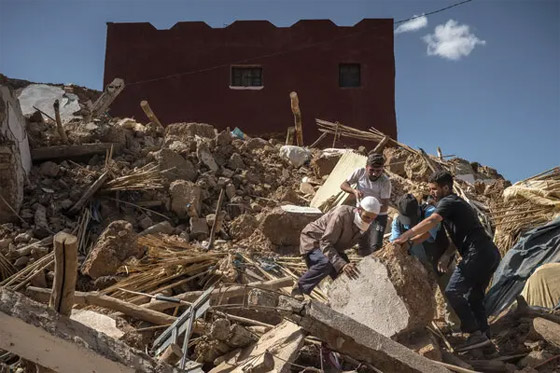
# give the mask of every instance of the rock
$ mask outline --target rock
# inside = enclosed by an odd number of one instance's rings
[[[55,163],[51,161],[48,161],[41,164],[39,169],[39,173],[43,176],[50,177],[55,177],[59,174],[60,170],[60,166]]]
[[[29,262],[30,261],[30,257],[28,256],[21,256],[23,257],[19,257],[13,264],[16,268],[22,268],[26,266]]]
[[[402,148],[387,147],[383,150],[383,154],[386,160],[385,163],[386,167],[389,171],[402,177],[406,177],[405,165],[410,153]]]
[[[47,211],[44,205],[38,204],[34,216],[34,220],[35,226],[33,230],[35,237],[42,239],[50,235],[51,233],[48,222],[47,217]]]
[[[353,280],[344,275],[340,276],[334,281],[329,290],[329,302],[332,309],[352,318],[361,323],[388,337],[394,337],[403,333],[423,329],[434,317],[436,310],[436,305],[434,291],[434,285],[429,281],[427,272],[418,259],[400,250],[395,249],[391,244],[380,250],[381,255],[365,257],[358,265],[359,279]]]
[[[172,182],[169,191],[171,198],[171,209],[179,218],[193,217],[197,217],[200,215],[202,207],[202,191],[201,187],[191,182],[183,180],[179,180]]]
[[[129,222],[122,220],[118,220],[113,222],[104,230],[82,266],[81,273],[95,279],[103,276],[115,274],[118,268],[130,257],[140,257],[142,251],[137,242],[137,234],[133,231],[133,227]]]
[[[278,302],[278,294],[269,291],[258,289],[253,289],[249,291],[247,300],[248,304],[254,306],[269,307],[273,308],[277,306]]]
[[[544,361],[545,361],[554,356],[545,350],[535,350],[530,352],[527,356],[520,360],[517,365],[521,368],[529,367],[533,367]]]
[[[70,319],[74,320],[93,329],[106,335],[112,338],[117,339],[121,338],[125,333],[116,327],[116,320],[115,320],[108,316],[93,311],[80,309],[74,309],[71,314]]]
[[[208,236],[209,232],[207,223],[205,218],[191,217],[190,222],[190,237],[196,239],[200,241],[206,239]]]
[[[171,234],[174,232],[174,228],[169,221],[165,221],[158,223],[146,229],[139,234],[142,236],[152,234],[160,233],[167,234]]]
[[[60,208],[63,208],[61,209],[66,210],[73,206],[74,203],[69,199],[63,199],[59,204]]]
[[[175,137],[181,139],[185,139],[188,137],[194,137],[196,136],[214,139],[215,137],[215,131],[214,127],[208,124],[202,123],[175,123],[167,126],[165,130],[165,137]]]
[[[96,290],[101,290],[113,285],[118,282],[118,278],[116,276],[104,276],[100,277],[95,280],[93,285]]]
[[[239,240],[246,238],[251,236],[258,227],[258,222],[254,215],[250,214],[242,214],[233,220],[230,226],[230,233],[233,238]]]
[[[317,178],[321,178],[324,176],[329,175],[332,171],[346,150],[340,151],[325,151],[321,152],[319,157],[312,159],[311,166]]]
[[[25,232],[20,234],[15,237],[14,242],[17,245],[21,244],[25,244],[29,243],[32,239],[32,237],[29,233]]]
[[[227,131],[221,131],[216,137],[216,144],[218,147],[222,147],[228,145],[232,143],[232,139],[231,132]]]
[[[196,152],[198,160],[209,168],[212,172],[216,172],[219,168],[213,156],[207,143],[206,142],[202,142],[198,145],[197,150],[197,152]]]
[[[150,217],[146,215],[141,219],[139,220],[138,224],[142,230],[145,230],[154,225],[153,222],[153,221]]]
[[[227,167],[228,167],[233,170],[239,169],[243,169],[246,167],[240,154],[236,153],[233,153],[227,163]]]
[[[281,246],[299,246],[300,234],[304,227],[321,216],[320,211],[307,213],[291,211],[292,212],[286,211],[285,207],[276,208],[266,215],[261,223],[259,228],[262,232],[274,245]],[[309,211],[317,210],[315,208]]]
[[[247,150],[249,151],[253,151],[257,149],[261,149],[265,147],[270,146],[269,142],[261,138],[250,138],[250,139],[246,141],[243,147]]]
[[[8,249],[13,240],[6,238],[0,240],[0,250]]]
[[[188,153],[190,150],[190,146],[180,141],[174,141],[167,147],[171,150],[175,152],[180,154],[183,153]]]
[[[222,341],[226,341],[230,335],[230,330],[231,324],[228,319],[221,318],[217,319],[211,324],[210,335],[213,338]]]
[[[163,176],[167,178],[169,182],[172,182],[179,179],[194,181],[197,175],[195,166],[191,162],[169,149],[164,148],[154,154],[155,158],[158,163],[159,169],[162,172]]]
[[[229,200],[236,196],[236,189],[234,185],[230,183],[228,183],[225,188],[225,193]]]
[[[205,217],[208,227],[211,228],[216,218],[216,214],[210,214]],[[220,214],[221,216],[221,220],[220,218],[219,224],[216,228],[216,232],[220,232],[222,229],[225,213],[223,210]]]

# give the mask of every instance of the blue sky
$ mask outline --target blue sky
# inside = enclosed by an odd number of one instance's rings
[[[453,154],[497,168],[506,178],[516,181],[560,164],[560,0],[474,0],[466,4],[417,20],[412,25],[412,30],[395,34],[396,100],[399,140],[413,147],[421,147],[431,154],[439,145],[445,154]],[[102,89],[106,22],[150,22],[159,28],[167,28],[180,21],[204,21],[214,27],[222,27],[236,20],[266,19],[278,26],[288,26],[301,19],[330,19],[339,25],[353,25],[363,18],[385,18],[404,19],[450,5],[459,0],[442,1],[306,0],[187,1],[145,0],[71,0],[0,0],[0,72],[10,77],[40,82],[71,83]]]

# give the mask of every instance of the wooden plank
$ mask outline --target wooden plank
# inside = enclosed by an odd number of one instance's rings
[[[352,173],[356,168],[365,167],[367,159],[365,156],[348,151],[342,156],[324,184],[317,191],[310,204],[311,207],[321,208],[322,205],[330,198],[338,195],[341,191],[340,186]]]
[[[146,115],[150,120],[150,121],[163,129],[163,126],[155,114],[152,110],[147,100],[142,100],[144,101],[141,101],[140,105]]]
[[[96,101],[93,105],[91,112],[91,118],[95,118],[105,113],[108,109],[111,104],[124,88],[125,84],[123,80],[119,78],[115,78],[111,83],[107,85],[103,93]]]
[[[556,346],[556,347],[560,347],[560,324],[554,322],[543,318],[538,317],[534,319],[532,325],[535,332],[545,340],[549,343]]]
[[[53,106],[55,114],[57,130],[61,138],[62,142],[66,144],[68,143],[68,139],[66,134],[63,128],[61,119],[60,114],[59,105],[59,101],[58,99],[54,102]]]
[[[43,147],[31,149],[31,154],[33,162],[57,159],[71,159],[87,157],[97,154],[104,154],[113,147],[116,150],[120,149],[120,145],[116,143],[91,143],[93,144],[69,145],[64,145]]]
[[[108,171],[105,171],[88,189],[76,203],[68,212],[68,214],[72,215],[76,214],[81,211],[82,208],[87,202],[101,187],[107,179],[109,175]]]
[[[304,146],[303,139],[303,129],[301,112],[299,104],[299,100],[298,96],[296,92],[290,92],[291,107],[294,117],[295,128],[296,146]]]
[[[55,275],[53,285],[53,290],[50,297],[49,306],[59,313],[65,316],[70,316],[74,301],[73,301],[77,277],[77,251],[78,241],[76,236],[64,232],[60,232],[54,236],[55,268]]]

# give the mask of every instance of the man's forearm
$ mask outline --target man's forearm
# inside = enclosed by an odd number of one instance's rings
[[[438,220],[431,216],[430,217],[422,221],[417,225],[403,234],[402,237],[407,240],[414,237],[423,235],[424,234],[428,232],[438,224],[439,222]]]
[[[388,211],[389,203],[389,199],[383,199],[381,200],[380,201],[381,205],[380,212],[382,213],[386,213]]]
[[[340,187],[341,189],[342,190],[346,192],[351,194],[354,193],[354,190],[347,181],[346,181],[342,183]]]
[[[422,243],[427,240],[430,236],[430,233],[428,232],[422,233],[424,234],[414,236],[412,239],[413,244],[416,245]]]

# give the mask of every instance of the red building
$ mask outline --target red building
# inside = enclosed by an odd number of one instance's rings
[[[117,77],[124,79],[126,87],[111,106],[112,116],[133,116],[138,119],[146,119],[138,103],[146,99],[163,124],[192,121],[209,123],[221,129],[239,127],[249,135],[281,134],[293,123],[289,94],[292,90],[298,93],[303,120],[305,144],[310,144],[319,136],[315,123],[315,117],[364,129],[373,126],[396,139],[397,132],[394,99],[394,78],[393,19],[365,19],[351,27],[337,26],[329,20],[302,20],[289,27],[277,27],[267,21],[237,21],[224,28],[213,28],[202,22],[181,22],[166,30],[158,30],[148,23],[108,23],[104,79],[104,86]]]

